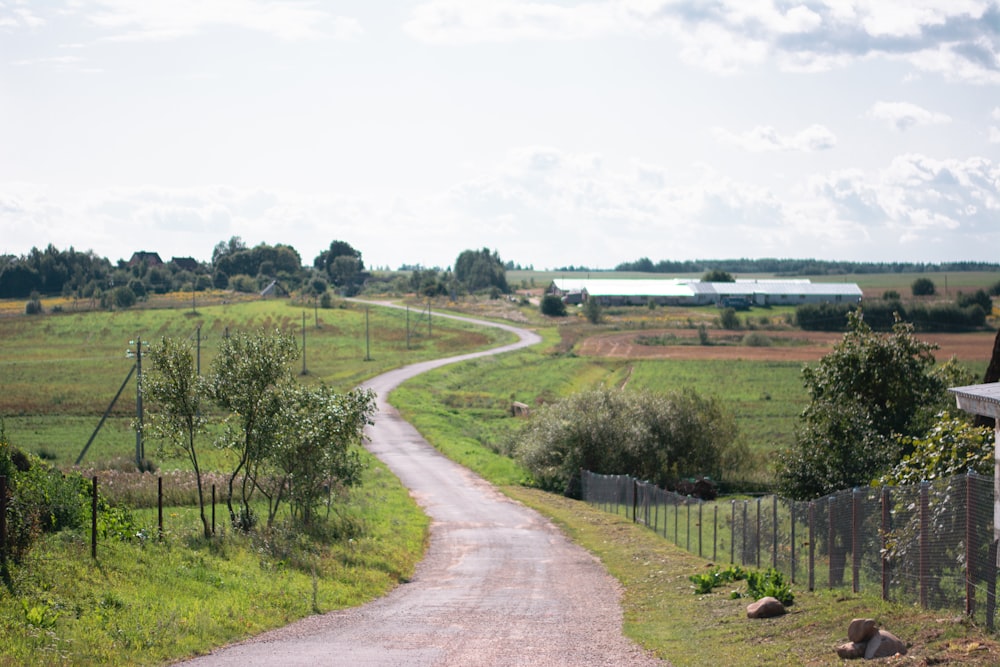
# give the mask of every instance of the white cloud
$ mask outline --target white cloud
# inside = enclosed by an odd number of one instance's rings
[[[992,126],[989,129],[989,139],[990,143],[1000,143],[1000,127]]]
[[[780,67],[797,71],[813,71],[833,68],[871,57],[905,61],[919,70],[943,74],[948,78],[1000,84],[1000,44],[993,23],[999,10],[991,0],[920,0],[905,3],[862,0],[828,0],[797,5],[788,9],[778,0],[718,0],[709,4],[701,0],[595,0],[566,4],[543,3],[537,0],[432,0],[415,8],[404,28],[415,39],[435,43],[503,42],[530,39],[589,39],[621,34],[652,35],[667,33],[681,44],[681,55],[688,62],[719,73],[730,73],[773,57]]]
[[[335,238],[345,239],[364,252],[367,264],[396,267],[403,263],[446,266],[465,248],[496,248],[504,258],[541,268],[558,262],[606,268],[638,257],[813,256],[824,259],[939,261],[946,259],[991,259],[989,249],[1000,243],[1000,164],[982,158],[942,160],[916,154],[899,156],[877,169],[853,169],[798,177],[787,190],[736,179],[703,164],[676,173],[664,166],[639,162],[611,166],[603,156],[542,146],[513,149],[504,160],[478,176],[438,191],[396,197],[323,194],[229,187],[92,189],[68,195],[21,183],[0,184],[0,252],[20,253],[49,242],[125,259],[136,249],[207,259],[216,243],[238,234],[249,244],[286,242],[297,249],[306,264]]]
[[[879,101],[869,109],[868,116],[875,119],[886,121],[890,128],[900,131],[904,131],[915,126],[938,124],[946,124],[952,121],[951,117],[946,114],[930,111],[914,104],[903,102],[887,102]]]
[[[737,146],[747,151],[756,152],[790,151],[809,152],[830,149],[836,145],[836,137],[829,129],[821,125],[814,124],[792,135],[781,135],[772,126],[758,126],[747,132],[737,134],[721,128],[716,128],[713,133],[720,142]]]
[[[127,0],[91,0],[77,4],[76,9],[84,14],[90,22],[108,33],[108,39],[131,41],[138,40],[165,40],[194,35],[212,27],[227,26],[269,34],[277,38],[290,41],[331,37],[341,39],[357,37],[364,31],[356,19],[334,16],[310,2],[271,3],[260,0],[222,0],[210,2],[195,0],[144,0],[138,3]]]

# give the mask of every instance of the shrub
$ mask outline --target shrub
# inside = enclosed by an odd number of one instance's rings
[[[26,302],[24,311],[26,315],[35,315],[43,313],[43,308],[41,302],[37,297],[33,297],[28,301]]]
[[[752,571],[747,574],[748,595],[756,600],[766,597],[774,597],[787,607],[794,602],[794,597],[789,584],[781,573],[773,568],[769,568],[764,571]]]
[[[540,305],[540,310],[543,315],[560,317],[566,315],[566,306],[564,302],[559,296],[552,294],[548,294],[542,297]]]
[[[735,309],[731,307],[727,307],[722,310],[720,316],[720,323],[723,329],[732,330],[738,330],[741,326],[740,320]]]
[[[750,332],[743,337],[741,343],[742,345],[750,347],[768,347],[772,345],[772,340],[765,334],[758,332]]]
[[[936,291],[935,284],[928,278],[922,277],[916,279],[911,285],[911,291],[914,296],[927,296],[934,295]]]
[[[673,487],[681,478],[707,476],[719,478],[722,471],[737,469],[744,452],[736,442],[736,423],[713,398],[706,399],[692,391],[658,394],[652,392],[600,389],[576,394],[556,403],[547,404],[536,410],[517,435],[516,457],[532,474],[537,484],[543,488],[574,497],[579,496],[579,471],[584,469],[601,474],[629,474],[664,487]]]

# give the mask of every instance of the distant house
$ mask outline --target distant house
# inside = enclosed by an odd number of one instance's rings
[[[193,272],[197,271],[200,267],[199,263],[194,258],[188,257],[172,257],[171,263],[183,270]]]
[[[157,252],[137,251],[132,256],[128,263],[128,267],[144,264],[150,267],[158,267],[164,264]]]

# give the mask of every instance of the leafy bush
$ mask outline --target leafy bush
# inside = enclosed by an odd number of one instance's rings
[[[31,298],[25,305],[25,309],[24,311],[26,315],[35,315],[43,313],[43,308],[41,302],[38,298]]]
[[[565,316],[567,312],[565,303],[559,296],[552,294],[548,294],[542,297],[540,305],[540,310],[543,315],[552,316]]]
[[[773,568],[769,568],[764,571],[750,571],[747,576],[748,595],[756,601],[764,597],[774,597],[787,607],[794,602],[794,597],[789,584],[781,573]]]
[[[742,345],[750,347],[770,347],[772,344],[772,340],[765,334],[758,332],[750,332],[743,337],[741,343]]]
[[[739,565],[731,565],[724,569],[716,567],[711,571],[707,573],[689,576],[689,580],[694,584],[695,594],[703,595],[711,593],[713,589],[717,587],[746,579],[749,573]]]
[[[747,455],[744,446],[737,443],[735,421],[715,399],[704,398],[692,391],[658,394],[646,391],[619,391],[605,388],[576,394],[558,402],[545,405],[536,411],[517,434],[518,445],[515,456],[532,474],[536,483],[543,488],[575,497],[579,495],[579,471],[583,469],[602,474],[629,474],[665,487],[673,487],[679,479],[706,475],[718,480],[724,470],[737,470]]]
[[[927,296],[934,295],[936,291],[935,284],[928,278],[922,277],[916,279],[911,285],[912,294],[915,296]]]

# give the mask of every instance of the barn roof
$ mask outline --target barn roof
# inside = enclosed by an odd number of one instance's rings
[[[689,281],[677,279],[556,279],[552,281],[558,291],[565,293],[577,293],[585,291],[590,295],[597,297],[646,296],[673,297],[694,297],[694,291]]]

